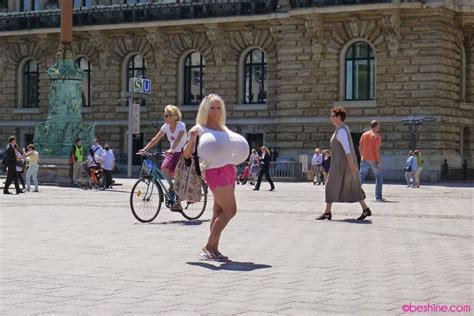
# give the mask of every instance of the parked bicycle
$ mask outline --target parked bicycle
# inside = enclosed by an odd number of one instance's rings
[[[85,190],[94,188],[96,189],[105,190],[105,175],[102,168],[99,167],[95,168],[90,168],[87,161],[81,164],[81,168],[77,179],[75,183],[80,188]]]
[[[165,178],[161,172],[159,160],[164,157],[164,153],[151,153],[145,152],[139,179],[133,186],[130,197],[130,205],[132,213],[137,220],[145,223],[153,221],[159,213],[163,202],[165,202],[166,207],[172,211],[181,213],[186,219],[191,220],[200,218],[204,212],[207,204],[207,185],[203,183],[201,192],[202,196],[199,202],[180,201],[177,195],[171,188],[171,184]]]

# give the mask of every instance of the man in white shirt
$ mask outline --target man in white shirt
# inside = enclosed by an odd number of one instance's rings
[[[108,144],[106,144],[104,148],[105,149],[102,155],[102,167],[104,171],[105,177],[105,188],[112,188],[113,181],[112,178],[112,171],[114,170],[115,164],[115,160],[113,152],[110,148]]]
[[[321,174],[322,168],[323,156],[319,148],[316,148],[312,159],[311,164],[315,173],[314,179],[313,180],[313,184],[321,185]]]

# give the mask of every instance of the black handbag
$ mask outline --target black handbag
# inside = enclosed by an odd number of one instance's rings
[[[411,166],[407,166],[405,169],[406,172],[411,172],[412,170]]]

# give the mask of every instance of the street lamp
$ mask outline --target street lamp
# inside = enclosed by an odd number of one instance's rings
[[[415,150],[416,148],[416,144],[418,129],[422,124],[424,122],[436,121],[436,118],[430,117],[419,117],[417,118],[411,117],[402,120],[403,125],[408,126],[409,131],[410,135],[410,146],[411,150]]]

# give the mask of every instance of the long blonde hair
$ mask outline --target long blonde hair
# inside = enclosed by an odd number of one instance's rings
[[[196,125],[206,126],[208,122],[208,118],[209,110],[213,103],[216,101],[220,103],[222,110],[222,114],[217,124],[221,129],[225,130],[228,128],[225,126],[226,120],[226,111],[225,104],[223,100],[219,95],[215,94],[210,94],[204,98],[200,104],[196,119]]]

